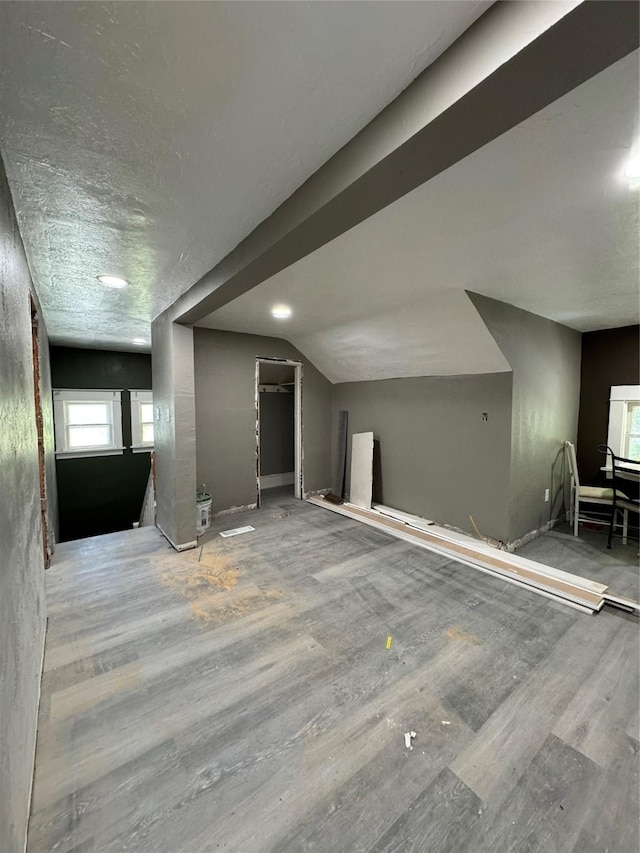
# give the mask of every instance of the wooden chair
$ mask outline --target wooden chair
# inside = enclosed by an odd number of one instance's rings
[[[629,498],[622,492],[615,488],[616,478],[620,476],[619,471],[621,466],[629,465],[638,468],[638,460],[630,459],[616,455],[609,446],[601,445],[597,449],[611,459],[611,471],[610,475],[613,483],[613,496],[607,548],[612,549],[612,541],[617,513],[621,511],[623,515],[622,534],[622,543],[627,545],[628,523],[628,511],[640,513],[640,500],[636,498]]]
[[[580,514],[580,504],[598,505],[609,509],[610,520],[614,518],[615,514],[614,505],[615,489],[610,487],[590,486],[581,485],[579,477],[574,443],[566,440],[565,448],[570,474],[570,491],[569,514],[570,522],[573,526],[574,536],[578,536],[578,522],[593,521],[597,519]],[[622,492],[618,492],[618,506],[621,499],[628,500]]]

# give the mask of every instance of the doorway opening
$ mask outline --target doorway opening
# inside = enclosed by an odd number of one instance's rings
[[[41,394],[41,377],[38,332],[39,321],[35,302],[30,296],[31,323],[32,329],[32,349],[35,415],[37,433],[40,507],[42,538],[45,570],[50,567],[52,553],[47,511],[47,493],[45,455],[43,418]]]
[[[258,357],[256,361],[255,384],[256,419],[256,463],[257,505],[261,505],[262,493],[276,488],[282,493],[302,499],[304,492],[303,453],[302,440],[302,387],[303,365],[299,362],[283,359]]]

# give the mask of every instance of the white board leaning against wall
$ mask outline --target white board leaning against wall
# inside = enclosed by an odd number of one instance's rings
[[[363,508],[371,509],[373,476],[373,451],[374,437],[373,432],[366,432],[352,435],[352,451],[350,475],[350,503]]]

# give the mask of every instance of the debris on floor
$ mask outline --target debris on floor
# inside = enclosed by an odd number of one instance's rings
[[[238,528],[230,529],[225,531],[221,531],[219,534],[221,537],[226,538],[238,535],[256,530],[251,526],[244,526]]]
[[[280,510],[270,514],[269,517],[274,520],[280,520],[289,517],[289,512],[285,510]]]
[[[197,549],[180,553],[181,569],[176,569],[175,560],[169,560],[166,566],[160,562],[157,566],[159,578],[164,585],[180,595],[187,601],[195,618],[200,621],[209,621],[214,618],[219,618],[222,610],[227,604],[227,598],[236,588],[240,574],[238,562],[234,555],[223,553],[223,544],[210,543]]]
[[[404,737],[405,743],[405,747],[411,750],[413,749],[412,743],[412,739],[416,738],[416,731],[405,732]]]
[[[391,649],[392,643],[392,637],[390,634],[387,638],[386,643],[386,649],[389,650]]]
[[[226,539],[214,538],[197,548],[180,553],[177,562],[174,554],[166,559],[156,561],[155,567],[159,582],[184,599],[191,610],[192,616],[198,627],[204,629],[212,623],[221,624],[264,607],[280,603],[286,595],[286,590],[281,588],[266,588],[259,586],[252,580],[251,573],[241,568],[250,551],[251,539],[227,541]]]
[[[464,630],[457,626],[451,626],[444,632],[444,636],[448,639],[470,644],[475,645],[481,645],[481,642],[479,638],[471,633]]]
[[[443,725],[449,725],[451,724],[450,721],[446,720],[442,720],[441,723]]]

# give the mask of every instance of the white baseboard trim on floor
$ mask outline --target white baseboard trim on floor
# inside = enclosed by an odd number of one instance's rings
[[[156,526],[159,531],[164,537],[172,546],[175,550],[179,552],[196,548],[197,546],[197,539],[183,544],[176,544],[166,533],[159,524],[156,523],[155,527]]]
[[[608,586],[515,555],[508,555],[484,542],[465,535],[457,534],[435,525],[424,530],[410,529],[405,523],[397,521],[374,510],[365,509],[349,504],[336,505],[313,497],[309,502],[314,505],[364,523],[411,543],[447,556],[458,562],[516,585],[584,612],[591,614],[600,610],[605,602],[603,596]]]
[[[386,515],[403,522],[409,526],[418,529],[427,529],[435,524],[433,521],[426,519],[391,508],[381,504],[372,504],[372,508],[383,515]]]
[[[260,490],[265,489],[294,484],[295,476],[295,472],[291,471],[291,472],[264,475],[260,477]]]
[[[45,625],[43,635],[41,658],[39,670],[38,689],[38,696],[36,710],[36,719],[35,734],[32,765],[27,806],[27,821],[25,835],[24,853],[27,853],[29,824],[33,799],[33,794],[35,779],[35,769],[37,750],[37,746],[39,715],[41,702],[42,686],[42,682],[44,670],[44,666],[46,642],[46,638],[48,627],[48,617],[45,615]]]

